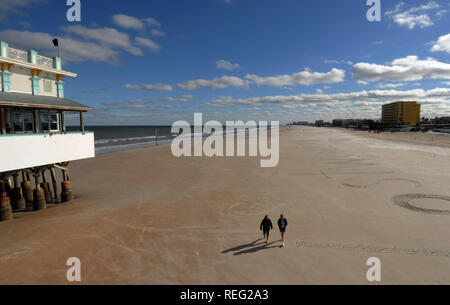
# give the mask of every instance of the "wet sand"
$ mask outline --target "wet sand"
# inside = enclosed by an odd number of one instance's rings
[[[82,259],[82,284],[366,284],[367,259],[375,256],[382,260],[382,284],[450,284],[450,189],[449,148],[386,140],[342,130],[293,127],[281,131],[280,162],[277,168],[261,169],[258,158],[174,158],[168,146],[117,152],[73,163],[70,175],[77,198],[74,202],[53,207],[45,211],[21,214],[15,221],[0,223],[0,284],[66,284],[66,261],[70,256]],[[287,248],[279,248],[279,232],[272,231],[272,243],[265,247],[258,225],[265,214],[269,214],[274,224],[282,212],[289,219]]]

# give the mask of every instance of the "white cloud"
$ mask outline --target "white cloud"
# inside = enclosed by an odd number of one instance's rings
[[[153,52],[160,52],[161,50],[161,46],[152,40],[147,38],[140,37],[136,37],[135,40],[136,43],[141,46],[149,49]]]
[[[216,63],[216,67],[219,69],[221,69],[229,71],[233,71],[240,68],[240,65],[236,63],[234,64],[229,61],[223,60],[218,60]]]
[[[431,90],[426,91],[422,89],[409,90],[405,91],[393,90],[379,90],[352,92],[348,93],[325,94],[321,93],[315,94],[306,94],[282,96],[272,96],[256,97],[240,99],[235,99],[225,96],[211,101],[206,105],[211,106],[261,106],[265,105],[280,106],[288,104],[302,108],[309,107],[330,107],[347,106],[351,103],[357,103],[369,105],[373,103],[383,103],[402,100],[415,100],[424,103],[447,103],[450,107],[450,88],[436,88]]]
[[[405,3],[400,1],[393,10],[385,12],[385,15],[391,18],[394,22],[400,26],[408,27],[409,29],[413,29],[417,27],[423,28],[433,26],[434,23],[429,14],[430,11],[436,10],[440,8],[440,5],[434,1],[431,1],[426,4],[411,8],[407,10],[403,10]],[[441,9],[437,14],[438,19],[444,13]]]
[[[157,19],[153,18],[147,18],[143,20],[148,24],[148,25],[152,27],[156,27],[161,28],[162,26],[161,24]]]
[[[326,64],[340,64],[340,61],[336,60],[325,59],[324,62]]]
[[[2,21],[2,19],[7,19],[10,14],[13,13],[18,14],[23,13],[24,10],[29,7],[36,4],[44,3],[47,1],[45,0],[0,0],[0,21]]]
[[[100,62],[113,63],[119,63],[119,53],[111,47],[90,42],[82,41],[68,37],[60,37],[61,58],[67,61],[77,61],[77,62],[89,60]],[[7,30],[0,32],[0,37],[4,40],[9,42],[11,46],[26,49],[32,48],[50,54],[55,54],[55,49],[52,43],[52,39],[56,36],[46,33],[23,31]]]
[[[281,87],[286,86],[299,85],[299,84],[308,86],[316,84],[336,83],[343,82],[345,78],[345,71],[343,70],[333,68],[331,71],[326,73],[312,72],[308,69],[305,69],[304,71],[288,75],[281,75],[270,77],[263,77],[256,75],[250,74],[245,77],[250,80],[255,84],[276,87]]]
[[[112,19],[115,24],[116,25],[122,28],[127,29],[143,30],[145,27],[145,25],[143,21],[135,17],[130,16],[122,14],[117,14],[112,16]]]
[[[179,87],[186,90],[195,90],[201,88],[220,89],[224,89],[230,87],[243,87],[248,86],[248,82],[238,77],[232,76],[223,76],[219,78],[215,78],[212,80],[207,80],[203,79],[191,80],[187,82],[178,84]]]
[[[394,21],[401,26],[406,26],[410,29],[414,29],[417,25],[421,28],[429,27],[435,24],[432,21],[429,16],[425,14],[419,15],[410,15],[406,13],[402,13],[404,14],[399,14],[394,17]]]
[[[173,102],[189,102],[194,100],[194,97],[191,95],[181,95],[183,96],[175,97],[168,97],[160,99],[140,99],[123,101],[111,102],[103,102],[102,105],[107,106],[130,106],[134,105],[134,107],[152,103]]]
[[[161,51],[161,47],[156,43],[149,39],[140,37],[135,38],[134,42],[131,42],[129,35],[112,28],[89,28],[79,25],[62,27],[61,29],[65,34],[65,36],[57,36],[48,33],[12,30],[0,31],[0,35],[1,39],[9,42],[12,47],[27,49],[33,48],[44,54],[41,55],[53,56],[56,51],[52,43],[53,38],[56,37],[60,40],[61,56],[64,61],[80,62],[88,60],[113,64],[117,64],[122,50],[137,56],[142,56],[144,51],[139,47],[148,48],[153,52],[157,52]]]
[[[132,84],[126,84],[125,87],[126,89],[133,90],[138,90],[157,91],[173,91],[173,87],[170,85],[168,85],[159,83],[154,85],[150,84],[144,85],[144,86]]]
[[[94,40],[104,45],[120,48],[134,55],[142,56],[143,54],[141,49],[136,47],[131,43],[129,35],[125,33],[120,32],[113,28],[102,28],[90,29],[80,25],[62,27],[63,32],[74,34],[86,39]]]
[[[171,97],[165,98],[166,101],[175,102],[187,102],[195,100],[193,99],[195,98],[191,95],[182,95],[182,96],[174,98],[175,97]]]
[[[338,65],[342,64],[353,65],[353,62],[348,60],[342,60],[342,61],[330,59],[325,59],[324,62],[326,64],[334,64]]]
[[[180,88],[188,90],[195,90],[200,88],[223,89],[230,87],[247,87],[252,84],[283,88],[285,89],[289,86],[300,85],[298,84],[309,86],[309,85],[344,82],[345,72],[344,70],[333,69],[329,72],[325,73],[311,72],[308,68],[307,70],[289,75],[281,75],[270,77],[263,77],[252,74],[246,75],[244,79],[234,76],[224,76],[220,78],[215,78],[211,80],[199,79],[195,80],[191,80],[187,82],[178,84]]]
[[[374,64],[372,63],[358,63],[353,66],[353,78],[358,80],[369,81],[415,81],[425,79],[450,79],[450,64],[440,62],[432,58],[428,58],[424,60],[419,60],[417,56],[407,56],[407,57],[394,60],[390,66]]]
[[[166,33],[157,29],[152,29],[152,31],[151,32],[153,36],[164,37],[166,36]]]
[[[448,35],[441,36],[434,44],[431,49],[432,52],[445,52],[450,53],[450,34],[446,34]]]
[[[393,89],[403,87],[407,84],[404,83],[388,83],[384,84],[380,84],[376,87],[383,89]]]

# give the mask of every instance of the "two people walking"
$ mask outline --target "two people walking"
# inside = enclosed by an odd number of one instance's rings
[[[263,231],[264,237],[266,240],[266,244],[267,244],[269,240],[269,236],[270,232],[273,228],[273,224],[268,215],[266,215],[264,219],[262,221],[260,226],[260,230]],[[278,221],[278,226],[280,231],[281,237],[282,246],[284,247],[285,245],[285,239],[286,231],[288,223],[286,217],[285,219],[283,213]]]

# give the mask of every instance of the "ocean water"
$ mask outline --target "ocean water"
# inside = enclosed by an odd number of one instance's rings
[[[152,146],[165,144],[169,144],[173,138],[178,135],[172,135],[170,126],[85,126],[86,131],[94,132],[95,136],[95,146],[96,154],[102,154],[110,152]],[[79,127],[68,127],[68,131],[74,131],[79,130]]]
[[[173,139],[180,134],[171,134],[171,126],[85,126],[86,131],[94,132],[95,136],[95,146],[96,154],[102,154],[111,152],[159,145],[170,144]],[[236,131],[230,133],[225,131],[222,135],[224,137],[234,137],[235,135],[240,136]],[[79,127],[67,127],[68,131],[79,131]],[[210,134],[203,134],[200,136],[205,137],[210,136]],[[192,128],[191,136],[196,134]],[[241,134],[241,136],[246,136],[248,132]]]

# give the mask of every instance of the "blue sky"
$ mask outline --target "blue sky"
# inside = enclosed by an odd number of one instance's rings
[[[145,125],[170,124],[179,119],[193,121],[193,112],[203,112],[206,120],[280,120],[283,124],[291,121],[342,118],[379,118],[381,104],[397,100],[419,100],[423,105],[423,116],[450,115],[450,22],[448,1],[407,1],[382,0],[382,22],[368,22],[366,0],[317,1],[295,0],[221,0],[81,1],[82,22],[68,22],[66,18],[66,0],[0,0],[0,38],[19,48],[32,48],[47,56],[55,55],[50,39],[55,36],[61,39],[64,69],[78,73],[78,79],[66,79],[66,96],[95,108],[87,117],[88,124],[113,125]]]

